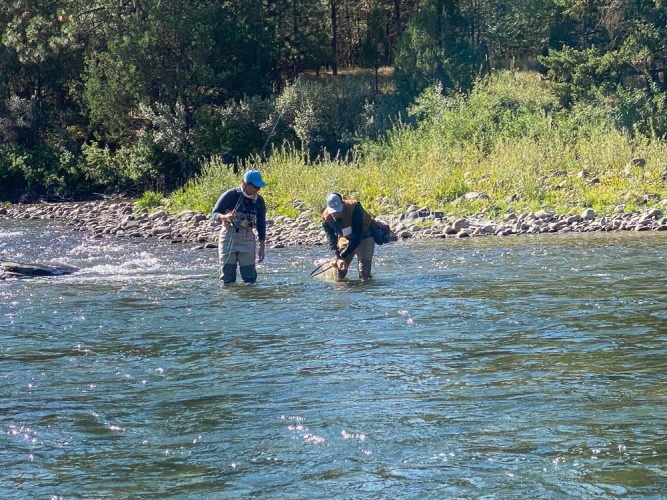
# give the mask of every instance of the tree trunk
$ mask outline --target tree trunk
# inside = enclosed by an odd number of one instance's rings
[[[296,42],[299,38],[299,26],[298,9],[296,4],[296,0],[293,0],[292,5],[292,43],[297,46]],[[292,75],[292,80],[295,81],[297,77],[299,72],[298,61],[298,56],[296,56],[293,62]],[[298,46],[297,49],[298,53],[300,53],[303,47]]]
[[[436,0],[435,3],[435,28],[436,32],[435,35],[438,42],[438,47],[442,50],[444,50],[444,39],[445,37],[443,32],[444,26],[443,18],[444,14],[443,12],[444,8],[444,0]]]
[[[391,48],[390,52],[391,64],[393,64],[393,55],[395,48],[398,44],[398,40],[402,31],[401,18],[401,0],[394,0],[394,23],[393,28],[390,28],[389,39],[390,40],[389,44]]]
[[[337,0],[330,0],[331,11],[332,33],[331,47],[332,51],[331,58],[332,56],[332,72],[335,77],[337,74],[337,16],[336,9],[337,5]]]

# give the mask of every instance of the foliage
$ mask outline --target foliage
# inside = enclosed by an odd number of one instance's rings
[[[4,116],[0,117],[0,137],[3,143],[10,144],[20,144],[26,146],[36,145],[37,141],[37,118],[36,99],[32,99],[22,98],[16,95],[11,95],[6,101],[4,108]]]
[[[323,206],[326,193],[334,190],[359,200],[375,215],[399,211],[412,204],[443,210],[454,215],[488,211],[552,209],[561,213],[573,213],[590,206],[600,213],[611,213],[616,206],[635,207],[642,203],[642,193],[652,193],[660,199],[667,197],[667,186],[661,176],[664,165],[659,160],[667,155],[667,142],[640,136],[634,137],[618,128],[612,115],[583,104],[572,110],[563,108],[552,88],[535,74],[506,72],[478,81],[470,96],[454,95],[444,96],[437,85],[424,91],[411,111],[419,123],[415,126],[398,122],[383,140],[368,143],[348,162],[326,157],[308,164],[297,149],[279,148],[264,162],[255,165],[269,182],[262,192],[272,213],[291,213],[296,199],[305,204],[316,218]],[[190,184],[189,192],[179,192],[179,208],[194,206],[205,211],[210,210],[220,189],[220,168],[214,168]],[[625,164],[638,157],[647,159],[646,167],[627,174]],[[474,191],[487,196],[468,202],[462,195]]]
[[[317,158],[327,153],[338,154],[346,154],[354,145],[356,137],[368,124],[364,121],[365,115],[359,111],[364,110],[368,103],[373,103],[373,90],[362,80],[345,79],[338,82],[331,82],[323,84],[311,82],[307,80],[299,80],[296,84],[288,86],[276,101],[276,115],[270,119],[278,124],[277,132],[283,141],[292,142],[298,141],[299,146],[306,158]],[[374,113],[373,109],[368,109],[370,116]]]
[[[144,192],[142,196],[135,202],[135,209],[138,210],[146,209],[150,210],[161,206],[165,200],[163,194],[153,191],[148,190]]]
[[[184,209],[191,209],[205,211],[210,211],[213,207],[220,194],[227,190],[240,184],[241,180],[241,176],[234,173],[234,168],[230,165],[226,165],[217,158],[214,158],[204,164],[202,168],[201,174],[188,181],[184,186],[174,191],[170,197],[170,209],[176,211]]]
[[[254,154],[261,153],[273,129],[270,117],[274,114],[275,102],[271,99],[264,99],[258,96],[238,100],[231,100],[220,106],[206,106],[199,109],[195,116],[196,126],[193,136],[195,150],[198,158],[220,157],[224,163],[237,163]]]
[[[49,200],[60,200],[70,198],[82,189],[83,174],[80,162],[75,155],[63,148],[49,148],[44,146],[30,149],[19,145],[0,146],[0,199],[16,201],[34,198],[39,196]]]
[[[408,100],[418,95],[425,88],[439,82],[445,89],[468,90],[477,76],[487,74],[495,69],[513,67],[535,68],[537,57],[550,48],[563,44],[552,35],[560,29],[559,21],[562,16],[559,0],[479,0],[474,2],[435,0],[423,0],[415,10],[395,47],[396,79],[400,93]]]
[[[163,175],[156,167],[156,152],[150,144],[145,141],[141,141],[134,146],[130,147],[122,147],[113,153],[109,148],[96,143],[85,144],[82,149],[82,153],[84,160],[84,173],[88,183],[96,189],[115,194],[135,194],[149,188],[159,188],[165,185],[165,179]]]
[[[540,139],[559,116],[569,113],[575,124],[582,109],[591,109],[594,117],[636,139],[665,137],[667,126],[664,110],[667,97],[667,5],[663,2],[584,0],[334,0],[261,1],[139,0],[129,2],[112,0],[10,1],[0,9],[0,136],[3,150],[3,197],[84,196],[97,192],[138,192],[152,187],[167,191],[183,184],[212,158],[237,167],[273,152],[295,154],[306,164],[356,158],[357,149],[374,150],[373,141],[407,140],[410,132],[441,134],[441,150],[469,139],[468,149],[488,154],[505,142]],[[546,105],[479,89],[478,79],[495,86],[502,80],[485,78],[505,68],[537,69],[555,85]],[[471,184],[460,175],[456,184],[437,187],[441,199],[449,199]],[[565,126],[560,133],[572,136],[578,133]],[[536,88],[516,83],[518,92]],[[502,85],[509,94],[513,85]]]
[[[541,58],[541,62],[548,68],[547,76],[556,83],[556,87],[564,102],[570,104],[574,101],[589,97],[602,88],[613,88],[622,83],[623,75],[627,75],[628,63],[618,52],[602,52],[594,47],[582,50],[566,47],[559,51],[551,50],[548,55]]]

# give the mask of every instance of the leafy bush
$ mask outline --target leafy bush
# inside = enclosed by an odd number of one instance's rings
[[[13,146],[0,146],[0,199],[16,201],[20,199],[33,200],[41,197],[51,200],[58,200],[70,198],[82,190],[82,181],[83,175],[81,164],[76,155],[64,148],[60,147],[50,148],[44,145],[31,149],[15,145]]]
[[[0,146],[0,200],[9,200],[16,201],[20,195],[26,188],[25,172],[27,169],[28,154],[22,148],[15,146],[3,146]]]
[[[35,144],[37,141],[38,133],[36,125],[37,119],[37,102],[35,98],[27,99],[15,95],[11,95],[4,104],[4,108],[3,112],[0,116],[0,139],[7,144],[15,143],[28,147]]]
[[[374,97],[372,87],[364,82],[351,79],[344,79],[323,84],[302,79],[287,87],[277,99],[275,114],[270,121],[278,124],[277,130],[279,137],[289,143],[296,143],[307,158],[319,158],[327,152],[333,155],[340,153],[345,154],[352,148],[368,123],[361,112]],[[370,116],[375,116],[378,112],[369,108]]]
[[[476,75],[482,67],[480,54],[471,47],[465,36],[435,21],[436,17],[440,17],[445,14],[436,12],[437,2],[427,2],[421,10],[413,17],[400,38],[395,64],[396,70],[395,75],[399,92],[407,102],[419,95],[426,88],[440,83],[445,89],[466,90],[472,86]]]
[[[164,151],[181,156],[186,160],[192,160],[188,156],[188,151],[192,138],[192,134],[188,127],[186,110],[182,102],[178,100],[172,110],[167,104],[157,103],[151,107],[144,104],[140,104],[140,109],[145,119],[147,119],[151,125],[151,139],[153,143],[161,147]]]
[[[624,76],[628,74],[630,64],[624,53],[616,51],[603,52],[597,48],[579,49],[566,46],[561,50],[549,50],[548,54],[540,58],[540,62],[547,68],[547,76],[555,82],[555,88],[565,104],[569,104],[578,99],[587,98],[597,93],[600,87],[613,88],[622,83]]]
[[[416,125],[399,122],[380,140],[366,143],[346,162],[324,155],[317,161],[308,162],[298,149],[287,147],[275,149],[271,157],[256,165],[268,182],[262,193],[272,214],[293,214],[295,200],[305,203],[315,218],[322,209],[327,191],[337,191],[357,199],[374,215],[396,212],[412,204],[443,210],[452,214],[469,214],[492,209],[494,213],[510,208],[516,211],[547,209],[570,214],[588,206],[600,213],[612,210],[615,205],[640,206],[642,193],[654,193],[661,199],[667,197],[667,189],[661,177],[664,166],[661,159],[667,157],[667,144],[663,141],[630,134],[618,128],[609,110],[582,103],[569,110],[561,106],[553,89],[536,74],[505,72],[479,81],[469,96],[455,94],[443,95],[439,87],[427,89],[410,109]],[[230,168],[212,168],[178,194],[179,208],[190,207],[209,210],[222,190],[234,184]],[[648,160],[642,172],[627,176],[624,167],[628,161],[638,157]],[[467,201],[463,195],[472,190],[487,196]]]
[[[418,128],[425,133],[437,135],[440,145],[445,147],[466,143],[472,143],[488,154],[499,141],[520,138],[526,136],[540,136],[550,129],[550,121],[546,116],[559,108],[557,97],[543,84],[535,74],[520,74],[509,72],[501,72],[491,77],[479,80],[473,90],[468,96],[458,93],[443,94],[443,87],[439,83],[424,90],[409,109],[409,114],[419,122]]]
[[[145,191],[141,197],[136,201],[135,205],[136,209],[140,210],[145,208],[150,210],[161,206],[164,201],[164,196],[160,193],[153,191]]]
[[[618,127],[632,134],[640,134],[656,138],[667,138],[667,94],[659,92],[654,85],[648,91],[627,89],[619,84],[615,89],[608,91],[599,87],[591,101],[591,107],[605,111],[611,121]]]
[[[103,147],[96,143],[85,144],[82,148],[85,176],[92,189],[98,189],[108,193],[115,193],[136,192],[149,188],[159,188],[165,184],[164,173],[159,170],[159,158],[153,147],[146,141],[139,141],[136,145],[128,147],[122,147],[113,153],[108,146]]]
[[[182,102],[178,100],[173,107],[163,104],[157,103],[152,106],[140,104],[140,110],[144,118],[149,124],[146,128],[144,137],[133,149],[145,149],[150,143],[152,152],[151,159],[159,169],[161,174],[161,185],[169,185],[176,181],[182,181],[190,177],[197,172],[197,159],[194,144],[194,133],[191,127],[188,112]],[[135,165],[134,172],[130,177],[135,181],[143,177],[142,170],[151,170],[144,167],[136,168]],[[138,156],[143,156],[146,151],[141,151]],[[159,158],[155,155],[158,151],[161,153]]]
[[[195,119],[194,148],[198,158],[219,157],[225,163],[235,163],[243,160],[251,155],[260,153],[273,127],[270,117],[273,113],[275,104],[274,100],[257,97],[250,97],[237,101],[231,100],[223,106],[206,106],[195,112]]]

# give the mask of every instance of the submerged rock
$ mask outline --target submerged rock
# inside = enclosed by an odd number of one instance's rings
[[[68,275],[78,271],[79,268],[72,266],[61,264],[28,264],[9,262],[2,262],[0,265],[0,278],[17,277],[57,276]]]

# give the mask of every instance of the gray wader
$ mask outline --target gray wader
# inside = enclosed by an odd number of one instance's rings
[[[359,277],[363,280],[367,280],[371,279],[371,271],[373,255],[374,255],[375,243],[373,237],[363,238],[352,254],[346,257],[345,261],[349,266],[355,255],[357,256],[358,262],[358,269]],[[340,280],[345,277],[348,271],[342,272],[337,269],[337,276]]]
[[[252,228],[236,228],[229,224],[224,223],[220,231],[218,247],[219,255],[219,261],[222,271],[220,277],[225,285],[236,282],[236,270],[238,264],[242,280],[247,283],[255,283],[257,276],[255,264],[256,260],[256,239]]]

